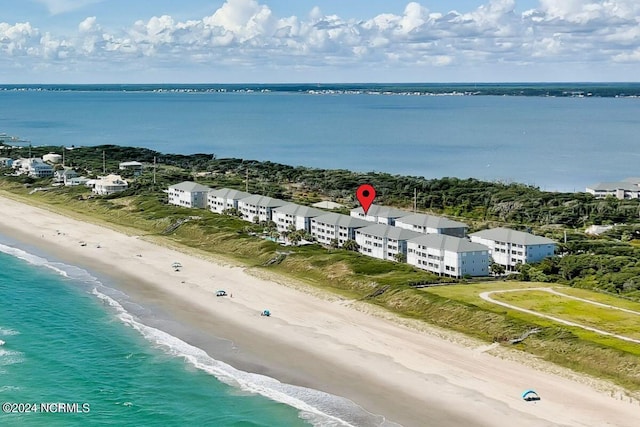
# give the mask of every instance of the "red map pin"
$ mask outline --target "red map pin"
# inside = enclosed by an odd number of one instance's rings
[[[356,192],[356,196],[362,207],[365,215],[366,215],[376,196],[376,192],[373,186],[369,184],[364,184],[359,186]]]

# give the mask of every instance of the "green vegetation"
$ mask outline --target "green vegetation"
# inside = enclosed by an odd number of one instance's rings
[[[517,344],[518,348],[564,366],[612,380],[632,390],[640,391],[640,352],[637,345],[564,326],[481,300],[477,293],[486,290],[533,286],[531,281],[555,282],[573,286],[565,291],[585,292],[582,288],[601,289],[611,294],[595,294],[599,298],[616,298],[640,299],[640,245],[640,227],[638,223],[639,201],[597,200],[586,194],[547,193],[528,186],[446,178],[438,180],[373,173],[360,174],[342,170],[330,171],[235,159],[218,159],[209,153],[190,156],[160,154],[149,150],[124,147],[104,146],[79,148],[66,152],[66,159],[83,174],[93,176],[102,172],[102,152],[106,150],[107,172],[117,170],[117,162],[135,160],[149,163],[143,175],[134,179],[128,191],[105,197],[94,196],[84,187],[58,187],[29,194],[34,187],[50,187],[50,180],[39,181],[23,177],[0,178],[0,188],[12,197],[88,221],[101,223],[167,245],[177,246],[249,266],[259,274],[275,274],[338,293],[348,298],[370,302],[400,315],[464,333],[488,341],[507,342],[539,326],[542,331]],[[353,207],[354,188],[365,181],[374,184],[379,194],[377,203],[406,208],[413,203],[413,189],[418,189],[418,206],[420,210],[453,217],[470,224],[472,231],[500,225],[523,230],[529,229],[560,241],[560,255],[535,265],[525,265],[513,276],[524,282],[452,280],[416,269],[406,264],[378,260],[350,251],[316,245],[283,247],[261,237],[274,236],[273,224],[253,224],[240,220],[232,210],[226,215],[168,205],[163,188],[186,179],[215,187],[245,189],[248,170],[250,191],[304,204],[327,198]],[[596,239],[585,236],[580,228],[590,223],[627,223]],[[56,147],[33,147],[34,156],[56,151]],[[307,237],[290,229],[286,237],[293,243]],[[456,283],[460,285],[416,289],[417,285]],[[12,158],[27,154],[23,150],[13,149]],[[158,164],[153,178],[151,165],[154,156]]]
[[[491,295],[492,299],[537,312],[598,329],[608,332],[640,340],[640,304],[636,304],[636,314],[604,307],[554,294],[544,291],[520,291],[516,292],[495,293]],[[640,348],[638,354],[640,355]]]
[[[303,205],[328,198],[351,207],[356,205],[353,190],[363,183],[371,183],[376,187],[378,204],[408,208],[413,205],[414,190],[417,190],[417,208],[422,211],[451,217],[470,224],[470,232],[497,226],[505,226],[546,236],[559,242],[558,257],[549,259],[537,265],[525,265],[513,279],[565,284],[574,287],[603,290],[640,301],[640,200],[596,199],[587,193],[565,193],[543,192],[537,188],[515,183],[485,182],[474,179],[445,178],[428,180],[424,178],[376,173],[357,173],[344,170],[326,170],[239,159],[219,159],[213,154],[176,155],[159,153],[148,149],[111,146],[81,147],[65,151],[67,161],[81,172],[94,176],[102,171],[102,152],[106,153],[106,170],[114,171],[120,161],[135,160],[151,164],[156,157],[156,185],[152,183],[150,169],[133,183],[125,196],[154,194],[171,184],[185,180],[195,180],[206,185],[239,189],[292,201]],[[622,224],[600,237],[587,237],[582,230],[591,224]],[[32,147],[33,155],[41,155],[51,151],[61,152],[61,147]],[[7,152],[14,157],[27,155],[27,148],[17,149]],[[19,178],[21,183],[34,183],[32,178]],[[494,273],[501,274],[500,267],[492,267]]]

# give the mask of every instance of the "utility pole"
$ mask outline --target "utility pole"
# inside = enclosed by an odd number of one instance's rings
[[[65,148],[63,144],[62,149],[62,165],[64,168],[65,164]]]
[[[154,156],[153,167],[153,183],[155,186],[156,182],[156,156]]]
[[[103,175],[106,175],[106,159],[105,152],[104,149],[102,153],[103,155]]]
[[[247,167],[246,171],[245,186],[245,190],[248,194],[249,190],[249,170]]]
[[[417,211],[417,188],[414,188],[414,197],[413,210],[415,214]]]

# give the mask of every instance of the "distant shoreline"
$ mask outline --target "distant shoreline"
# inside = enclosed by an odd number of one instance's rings
[[[6,84],[0,85],[0,91],[35,91],[78,92],[82,91],[97,92],[153,92],[240,93],[252,92],[264,93],[279,92],[306,93],[316,95],[326,94],[373,95],[438,96],[514,96],[547,97],[565,97],[584,98],[588,97],[631,98],[640,97],[640,82],[562,83],[533,83],[523,82],[521,83],[274,83],[227,83],[223,84],[211,83],[189,84],[180,83],[172,84]]]

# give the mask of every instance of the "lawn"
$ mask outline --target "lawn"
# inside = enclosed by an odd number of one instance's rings
[[[608,332],[625,336],[636,339],[640,339],[640,310],[635,314],[565,297],[544,291],[528,291],[524,290],[516,292],[494,293],[490,298],[519,307],[555,317]],[[609,301],[610,305],[618,306],[617,301]]]

